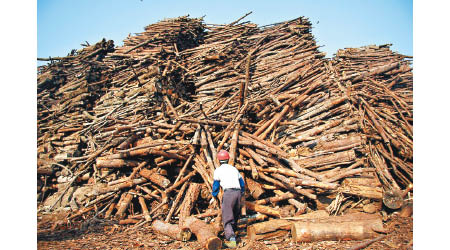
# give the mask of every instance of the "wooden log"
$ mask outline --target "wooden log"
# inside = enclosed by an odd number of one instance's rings
[[[362,168],[358,169],[349,169],[345,171],[342,171],[338,174],[326,180],[329,182],[334,182],[339,180],[345,177],[352,176],[359,174],[370,172],[375,172],[375,169],[373,168]]]
[[[262,139],[265,139],[267,135],[281,120],[290,110],[294,109],[302,103],[308,96],[311,91],[318,87],[322,84],[322,83],[318,81],[312,84],[311,84],[307,90],[297,97],[290,103],[289,104],[284,106],[283,110],[275,115],[273,119],[269,121],[267,127],[269,128],[261,130],[261,128],[265,127],[264,125],[253,134],[257,136]]]
[[[188,184],[189,183],[185,182],[179,191],[176,197],[172,203],[171,207],[166,217],[165,222],[169,222],[181,198],[183,197],[184,193],[185,190]]]
[[[49,175],[49,176],[54,174],[56,171],[53,167],[49,166],[43,166],[45,167],[41,167],[37,169],[37,174],[44,175]]]
[[[138,139],[138,136],[135,134],[131,134],[133,135],[129,137],[118,146],[118,149],[122,150],[127,149],[131,147],[132,143]]]
[[[196,204],[201,188],[201,184],[192,182],[191,184],[190,182],[189,188],[188,188],[182,204],[179,206],[181,207],[179,215],[179,220],[180,224],[183,224],[183,221],[191,215],[191,211]]]
[[[238,225],[240,226],[244,226],[249,224],[253,224],[254,222],[263,221],[267,219],[268,217],[267,215],[258,213],[253,215],[242,217],[238,220]]]
[[[191,140],[192,144],[195,145],[199,145],[200,143],[200,135],[202,128],[201,130],[201,126],[200,124],[196,124],[198,125],[196,130],[195,131],[194,135]]]
[[[131,167],[135,167],[139,165],[140,164],[136,161],[129,160],[117,159],[105,160],[97,158],[96,163],[97,168],[114,168]]]
[[[230,149],[229,156],[230,154],[229,160],[229,164],[234,166],[235,161],[237,153],[237,146],[239,138],[240,125],[238,124],[236,124],[233,131],[231,141]]]
[[[304,203],[297,201],[299,200],[292,199],[288,199],[288,202],[297,208],[297,211],[295,215],[297,216],[305,213],[307,208],[307,205]]]
[[[256,166],[253,160],[254,159],[249,159],[249,162],[251,170],[251,175],[254,180],[257,180],[259,177],[258,171]]]
[[[274,145],[272,142],[264,140],[254,135],[247,133],[244,131],[240,131],[240,135],[243,135],[241,136],[248,139],[246,140],[248,145],[252,145],[265,151],[283,158],[287,158],[288,156],[289,155],[278,146]],[[239,143],[242,144],[244,143]]]
[[[333,120],[324,124],[310,129],[301,133],[295,135],[295,137],[291,139],[286,140],[283,144],[284,145],[288,145],[297,143],[305,141],[309,141],[311,137],[319,134],[323,132],[339,125],[342,123],[342,120]]]
[[[295,161],[298,165],[307,168],[315,167],[316,168],[320,166],[335,164],[344,164],[355,161],[356,160],[356,156],[355,151],[353,149],[345,151],[339,152],[332,154],[331,154],[319,156],[312,158],[308,158],[304,159],[296,160]]]
[[[140,185],[136,186],[136,190],[140,191],[141,190],[145,192],[150,198],[147,199],[151,199],[152,198],[157,200],[159,201],[163,200],[161,199],[163,198],[157,195],[158,191],[156,190],[152,191],[148,188],[145,186],[138,186]],[[144,177],[143,179],[145,179]]]
[[[321,181],[324,181],[324,179],[321,175],[314,172],[308,169],[304,168],[300,166],[293,160],[287,159],[283,159],[289,166],[290,167],[297,172],[297,173],[306,175],[314,178]],[[291,176],[296,177],[298,176],[288,175]]]
[[[337,189],[338,191],[346,194],[351,195],[368,198],[378,200],[382,200],[383,198],[383,191],[381,187],[374,187],[359,185],[344,185],[346,186],[342,186]]]
[[[186,182],[198,172],[194,169],[194,170],[190,172],[184,177],[175,182],[175,183],[164,191],[167,193],[168,193],[172,191],[179,186]]]
[[[189,240],[190,239],[192,234],[188,228],[187,227],[183,227],[179,225],[167,223],[160,220],[156,220],[154,221],[153,221],[151,226],[153,231],[159,234],[165,235],[170,237],[171,238],[176,240],[185,242]]]
[[[117,204],[115,203],[111,203],[111,204],[108,209],[105,213],[104,217],[105,219],[109,219],[113,211]]]
[[[303,186],[318,187],[316,188],[328,189],[333,190],[338,188],[340,186],[338,185],[339,184],[322,182],[310,180],[305,180],[293,177],[290,177],[289,179],[293,184]]]
[[[206,120],[194,119],[184,118],[180,118],[181,121],[185,121],[186,122],[202,124],[207,125],[224,126],[230,125],[229,124],[229,122],[223,122],[211,120]]]
[[[207,139],[207,140],[210,150],[212,158],[215,168],[215,169],[219,167],[220,165],[219,161],[217,158],[217,152],[219,152],[215,149],[213,140],[211,134],[207,125],[205,125],[205,131]]]
[[[343,186],[356,185],[368,186],[373,187],[380,187],[382,186],[380,182],[376,177],[372,176],[354,176],[346,178],[341,182],[342,187]]]
[[[254,201],[256,202],[254,203],[260,205],[269,204],[267,203],[275,204],[280,201],[290,199],[295,197],[295,195],[289,192],[283,193],[281,191],[279,192],[283,194],[278,194],[277,192],[277,196],[271,197],[266,198]],[[275,191],[277,191],[276,189]]]
[[[247,201],[245,201],[245,205],[247,209],[264,214],[279,218],[281,217],[280,211],[278,210],[267,206],[255,204],[255,203]]]
[[[131,218],[126,218],[128,219],[122,219],[119,221],[119,225],[135,224],[139,222],[139,220]]]
[[[360,146],[363,144],[363,140],[362,136],[357,135],[359,136],[351,136],[347,138],[339,140],[337,140],[329,142],[321,142],[316,146],[319,148],[325,151],[329,151],[334,152],[338,151],[347,150],[351,148],[355,148]]]
[[[273,174],[271,175],[279,180],[291,190],[297,193],[305,196],[309,198],[314,200],[317,199],[317,196],[309,191],[309,190],[302,189],[301,187],[296,187],[290,180],[290,179],[282,175],[278,174]]]
[[[349,215],[331,217],[326,219],[305,221],[297,221],[291,225],[292,242],[310,242],[328,240],[359,240],[376,237],[378,232],[383,232],[384,230],[382,221],[379,215],[365,214],[347,214]]]
[[[195,234],[198,242],[206,249],[210,250],[214,250],[221,249],[222,245],[222,241],[217,237],[217,233],[215,229],[211,224],[207,224],[203,221],[192,216],[185,219],[184,222],[183,227],[188,227],[191,232]]]
[[[257,182],[250,178],[245,178],[245,182],[247,187],[250,192],[250,194],[255,200],[259,199],[260,196],[265,193],[264,189],[262,189],[261,185]]]
[[[290,233],[289,230],[277,230],[277,231],[261,234],[253,235],[249,236],[251,241],[252,242],[260,240],[267,240],[275,238],[283,237],[289,234]]]
[[[294,222],[290,220],[278,219],[273,219],[267,221],[253,224],[248,226],[247,229],[247,235],[248,235],[250,239],[256,239],[257,235],[261,235],[267,233],[276,231],[281,230],[290,230],[291,228],[291,224]]]
[[[129,149],[125,151],[119,153],[97,158],[97,160],[119,159],[127,158],[132,157],[144,157],[150,155],[164,156],[165,157],[171,159],[187,160],[187,158],[186,157],[176,153],[149,148],[145,145],[141,145],[137,147]],[[154,146],[156,145],[150,144],[149,146]]]
[[[115,216],[117,220],[118,219],[124,219],[122,218],[126,215],[124,213],[126,209],[127,209],[130,204],[133,197],[134,196],[130,193],[126,193],[122,200],[118,203],[118,210]]]
[[[194,215],[195,217],[200,219],[202,218],[209,217],[213,217],[218,216],[221,212],[221,211],[217,209],[218,210],[214,210],[208,209],[206,212],[199,214]]]
[[[141,171],[139,173],[141,176],[160,186],[164,188],[166,188],[171,184],[169,180],[165,177],[159,174],[152,170],[146,169],[141,169]]]
[[[262,167],[264,167],[268,165],[267,162],[262,159],[260,155],[255,152],[251,149],[249,148],[245,148],[245,150],[258,164]]]
[[[138,198],[140,206],[141,206],[142,212],[146,221],[150,221],[151,219],[151,217],[150,217],[148,209],[146,205],[144,197],[140,196]]]
[[[130,188],[136,185],[142,184],[148,181],[144,178],[136,178],[138,179],[128,180],[125,181],[114,185],[108,186],[98,185],[100,186],[94,186],[93,190],[97,195],[104,194],[110,192],[116,192],[123,189],[128,188]]]

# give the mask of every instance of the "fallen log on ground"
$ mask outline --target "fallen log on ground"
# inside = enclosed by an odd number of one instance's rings
[[[195,234],[196,237],[198,242],[205,248],[209,250],[212,250],[221,249],[222,245],[222,241],[217,237],[217,233],[212,225],[207,224],[201,220],[198,219],[194,217],[189,217],[184,220],[184,222],[183,226],[189,228],[191,232]]]
[[[153,221],[151,226],[153,230],[154,231],[160,234],[162,234],[170,237],[176,240],[183,241],[183,242],[188,241],[191,237],[191,233],[189,229],[187,228],[181,227],[178,225],[165,222],[158,220],[154,220],[156,221]]]
[[[306,221],[296,221],[291,226],[292,242],[308,242],[328,240],[359,240],[376,237],[378,232],[385,232],[382,221],[380,216],[376,215],[362,214],[346,214],[348,215],[330,217],[325,219],[321,219]]]

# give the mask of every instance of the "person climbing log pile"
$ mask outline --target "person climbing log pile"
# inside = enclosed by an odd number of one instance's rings
[[[63,57],[44,59],[52,62],[39,68],[37,79],[38,116],[37,121],[37,167],[39,211],[68,210],[70,215],[52,226],[54,230],[64,224],[85,223],[93,218],[108,219],[135,228],[154,225],[154,231],[186,240],[192,231],[202,243],[213,248],[219,245],[216,236],[222,233],[220,214],[223,193],[218,194],[219,202],[209,202],[213,197],[215,173],[221,164],[218,157],[222,149],[229,152],[228,164],[236,167],[245,183],[242,224],[278,218],[291,218],[319,211],[332,215],[341,215],[353,212],[377,213],[390,209],[400,209],[412,194],[412,131],[413,123],[412,100],[412,70],[409,57],[393,52],[385,45],[339,50],[332,59],[325,58],[311,33],[311,23],[304,17],[262,27],[239,20],[226,25],[205,24],[202,19],[185,17],[164,20],[145,27],[145,31],[126,38],[123,46],[115,47],[113,42],[104,40]]]

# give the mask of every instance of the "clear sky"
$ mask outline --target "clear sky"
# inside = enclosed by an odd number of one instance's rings
[[[145,26],[166,18],[172,18],[189,14],[192,17],[204,17],[205,23],[220,24],[227,24],[252,11],[253,13],[243,20],[263,25],[285,21],[302,16],[308,17],[313,25],[312,32],[318,44],[322,46],[320,50],[327,53],[327,57],[331,57],[339,48],[356,47],[367,45],[393,43],[391,49],[402,54],[413,56],[413,0],[405,0],[286,0],[270,1],[258,0],[223,0],[219,1],[205,0],[193,1],[165,0],[37,0],[37,57],[60,56],[65,56],[73,49],[82,48],[81,44],[86,41],[92,44],[97,42],[104,38],[114,40],[115,44],[120,46],[128,34],[142,32]]]

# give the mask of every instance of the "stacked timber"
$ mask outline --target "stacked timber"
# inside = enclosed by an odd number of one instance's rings
[[[220,204],[210,203],[214,170],[218,167],[217,152],[223,148],[230,152],[230,163],[237,167],[246,181],[245,207],[248,217],[240,221],[246,225],[263,220],[293,218],[316,211],[321,211],[331,215],[341,215],[351,212],[377,213],[386,208],[399,209],[412,187],[412,69],[407,57],[391,51],[388,45],[339,50],[333,60],[325,59],[311,33],[311,23],[304,17],[262,27],[238,20],[226,25],[204,24],[201,18],[180,17],[166,20],[145,27],[145,31],[126,38],[123,46],[114,48],[113,42],[104,40],[60,58],[52,58],[51,63],[38,69],[38,197],[41,210],[69,209],[70,213],[64,223],[82,222],[91,217],[100,217],[138,226],[153,222],[154,231],[176,239],[189,239],[188,228],[207,247],[214,248],[219,245],[217,237],[221,227],[215,223],[207,224],[208,233],[204,233],[204,220],[220,222]],[[291,229],[290,223],[285,225],[284,231]]]

